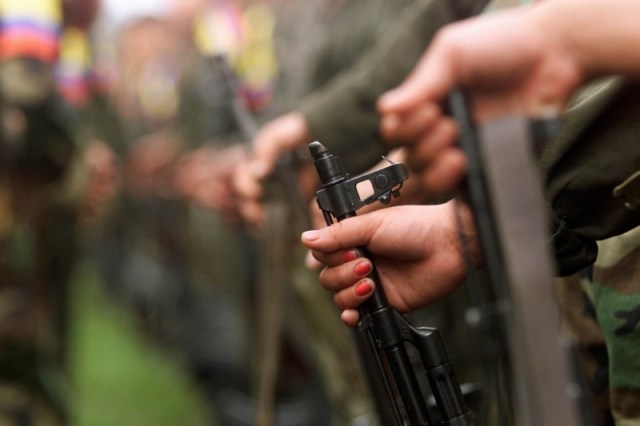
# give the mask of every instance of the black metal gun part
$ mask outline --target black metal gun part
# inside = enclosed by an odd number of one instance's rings
[[[379,367],[378,373],[382,375],[389,399],[394,406],[396,414],[396,425],[433,425],[428,407],[405,345],[410,344],[418,351],[426,374],[426,378],[436,403],[439,424],[451,426],[470,426],[474,424],[473,416],[466,404],[443,342],[437,329],[424,327],[415,327],[389,305],[374,266],[370,277],[376,284],[374,293],[360,308],[360,332],[364,334]],[[331,154],[320,142],[313,142],[308,146],[323,186],[317,193],[317,201],[328,225],[332,223],[334,218],[338,221],[355,216],[358,209],[377,200],[387,204],[393,196],[398,196],[401,185],[410,176],[404,164],[393,164],[382,169],[352,178],[343,171],[338,158]],[[356,185],[369,180],[374,192],[364,199],[360,198]],[[398,406],[394,388],[400,396],[402,407]],[[359,247],[364,256],[369,257],[365,248]]]

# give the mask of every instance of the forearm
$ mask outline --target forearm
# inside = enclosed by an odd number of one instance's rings
[[[640,27],[637,20],[640,15],[640,2],[633,0],[558,0],[541,2],[533,7],[531,15],[541,29],[551,36],[557,38],[567,51],[575,60],[586,79],[609,74],[620,74],[636,77],[640,76],[640,55],[637,50],[640,43]]]

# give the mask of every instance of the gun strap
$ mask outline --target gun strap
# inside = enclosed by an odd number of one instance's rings
[[[561,332],[557,303],[554,296],[552,278],[555,274],[549,250],[549,228],[545,220],[548,216],[542,190],[542,181],[530,138],[529,122],[523,117],[508,117],[479,125],[481,142],[480,148],[500,245],[503,253],[506,270],[510,303],[507,325],[511,351],[518,408],[517,415],[518,425],[526,426],[559,424],[569,426],[580,425],[576,395],[570,395],[570,389],[576,389],[569,362],[569,340]]]
[[[280,198],[274,197],[265,204],[266,219],[260,235],[259,279],[256,291],[256,298],[258,311],[257,330],[258,347],[256,352],[258,366],[256,387],[258,404],[256,415],[256,426],[270,426],[275,424],[274,408],[276,401],[277,380],[283,331],[283,324],[285,281],[288,269],[290,255],[287,249],[289,238],[288,225],[289,207]]]

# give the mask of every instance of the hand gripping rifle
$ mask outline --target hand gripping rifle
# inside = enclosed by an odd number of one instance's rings
[[[359,331],[368,344],[368,350],[373,356],[389,400],[392,404],[396,425],[433,425],[429,410],[405,344],[411,344],[418,352],[425,370],[428,383],[436,403],[438,424],[452,426],[470,426],[474,424],[473,417],[465,402],[443,342],[437,329],[424,327],[415,327],[389,305],[384,290],[374,267],[369,277],[376,283],[374,294],[360,307]],[[338,158],[332,154],[318,141],[308,145],[323,187],[317,193],[317,202],[329,226],[334,218],[338,221],[355,216],[357,210],[365,205],[378,201],[386,204],[394,197],[399,195],[400,186],[408,177],[408,172],[404,164],[393,164],[377,171],[351,178],[343,172]],[[374,192],[363,200],[358,193],[358,184],[367,181],[371,184]],[[366,250],[361,247],[360,251],[368,258]],[[395,394],[400,396],[400,405]]]
[[[280,157],[267,187],[264,225],[259,228],[257,261],[258,265],[258,277],[255,290],[257,316],[256,347],[254,352],[256,376],[254,384],[257,402],[257,407],[254,421],[257,426],[271,426],[277,417],[276,404],[277,377],[281,355],[281,342],[284,334],[283,323],[285,296],[285,284],[291,263],[290,247],[291,237],[291,223],[295,220],[307,221],[308,210],[299,191],[291,189],[291,183],[295,183],[297,179],[293,155]],[[240,94],[238,77],[228,61],[226,55],[218,53],[212,56],[211,60],[217,71],[221,73],[230,99],[234,118],[250,152],[253,148],[252,143],[259,128],[259,124],[246,106]]]

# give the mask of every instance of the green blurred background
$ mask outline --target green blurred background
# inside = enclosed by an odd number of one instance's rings
[[[133,318],[105,296],[98,275],[90,263],[84,262],[78,267],[71,286],[72,296],[69,364],[73,380],[73,397],[74,426],[197,426],[210,424],[204,405],[193,384],[182,369],[180,359],[160,350],[147,341],[136,328]]]

